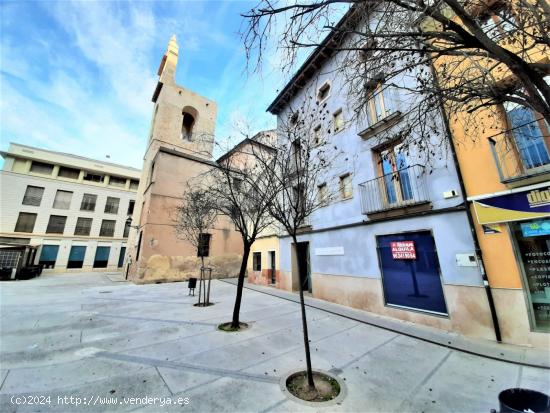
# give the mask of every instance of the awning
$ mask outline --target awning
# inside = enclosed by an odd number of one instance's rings
[[[486,224],[525,220],[550,217],[550,185],[549,187],[519,192],[472,201],[473,203],[479,224]]]

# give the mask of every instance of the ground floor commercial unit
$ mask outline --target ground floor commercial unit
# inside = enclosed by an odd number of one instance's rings
[[[259,237],[252,245],[247,265],[247,278],[250,283],[262,285],[269,285],[280,288],[286,289],[284,283],[285,279],[281,278],[280,269],[280,262],[279,239],[277,235],[268,235],[270,236]]]
[[[473,237],[465,210],[459,208],[449,211],[436,211],[414,217],[362,223],[339,228],[329,228],[300,234],[297,246],[287,237],[280,237],[280,265],[279,286],[288,290],[298,290],[300,281],[313,297],[391,317],[483,339],[495,340],[495,332],[481,268],[476,257]],[[297,255],[303,256],[304,273],[308,274],[307,279],[299,279]]]
[[[494,297],[496,310],[504,341],[524,345],[545,348],[550,348],[550,187],[547,182],[526,187],[521,187],[500,193],[471,197],[476,229],[487,273]]]
[[[36,265],[43,265],[43,273],[75,272],[90,271],[121,271],[124,267],[124,259],[126,251],[126,239],[112,240],[91,240],[75,238],[20,238],[11,240],[10,248],[0,248],[0,266],[10,266],[23,258],[27,262]],[[21,247],[16,249],[14,241]],[[29,254],[30,250],[33,257],[25,257]]]

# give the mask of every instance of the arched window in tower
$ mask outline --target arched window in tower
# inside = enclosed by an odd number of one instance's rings
[[[181,135],[182,139],[188,140],[192,140],[193,127],[195,122],[195,119],[192,114],[189,113],[184,111],[185,112],[182,112],[183,119],[182,120],[182,126]]]

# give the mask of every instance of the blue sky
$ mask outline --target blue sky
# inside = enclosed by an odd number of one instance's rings
[[[102,159],[109,155],[110,161],[141,168],[152,111],[151,97],[157,80],[156,71],[171,34],[177,34],[180,54],[176,81],[181,85],[218,102],[217,139],[221,141],[232,135],[236,136],[235,123],[249,124],[252,132],[275,126],[275,119],[264,111],[283,84],[283,77],[276,67],[275,58],[268,60],[261,74],[246,75],[244,48],[238,32],[243,21],[239,14],[250,9],[256,3],[244,1],[181,1],[102,2],[64,1],[4,1],[0,3],[1,15],[0,85],[1,89],[1,148],[6,150],[10,141]]]

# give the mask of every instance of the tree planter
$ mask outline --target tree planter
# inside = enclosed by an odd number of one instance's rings
[[[198,307],[205,307],[212,306],[215,304],[212,302],[207,302],[209,303],[200,302],[202,303],[197,303],[193,304],[193,306]]]
[[[316,370],[313,373],[313,377],[316,388],[313,392],[309,390],[305,370],[299,369],[291,372],[281,378],[280,385],[281,389],[290,400],[311,406],[324,406],[333,405],[341,402],[347,394],[347,390],[344,383],[339,378],[335,377],[324,371]]]
[[[226,332],[237,332],[245,330],[249,328],[249,324],[242,322],[239,323],[239,328],[237,329],[231,327],[232,322],[227,322],[218,325],[218,330]]]

